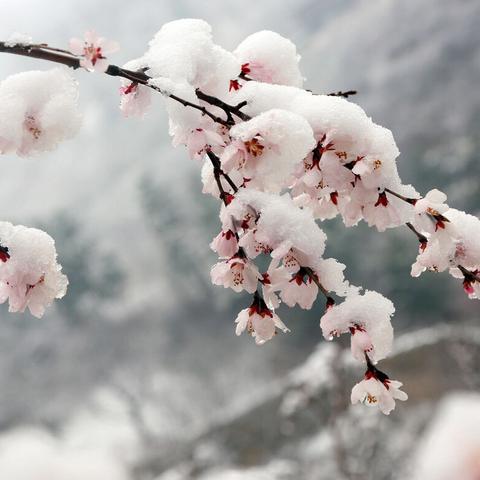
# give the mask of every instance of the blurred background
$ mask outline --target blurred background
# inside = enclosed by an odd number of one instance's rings
[[[143,120],[123,118],[119,110],[118,80],[78,71],[84,122],[80,134],[51,153],[32,158],[2,157],[0,181],[1,219],[45,229],[55,238],[60,261],[70,280],[69,293],[39,320],[29,315],[8,314],[5,305],[0,310],[0,480],[185,480],[190,479],[247,480],[388,480],[392,479],[475,480],[480,479],[480,328],[477,301],[468,301],[459,284],[444,274],[410,278],[410,266],[416,256],[417,241],[405,228],[381,234],[363,225],[346,230],[339,221],[323,222],[329,238],[327,253],[345,263],[350,282],[380,291],[396,304],[394,324],[397,333],[394,356],[382,364],[392,377],[403,381],[410,398],[387,417],[366,407],[349,405],[350,388],[364,373],[350,362],[346,344],[323,342],[318,324],[323,305],[308,312],[280,311],[292,332],[258,348],[248,336],[234,337],[233,320],[247,298],[210,285],[209,270],[216,258],[207,245],[219,229],[217,201],[202,195],[198,166],[183,149],[170,146],[166,114],[160,97]],[[319,93],[355,89],[360,93],[354,98],[377,123],[392,129],[402,154],[398,164],[402,178],[423,193],[436,186],[448,194],[450,205],[478,215],[480,195],[480,93],[480,2],[476,0],[306,0],[284,1],[167,0],[107,1],[0,0],[0,39],[18,31],[60,48],[90,28],[121,43],[121,50],[109,59],[118,65],[143,54],[150,39],[165,22],[184,17],[203,18],[212,25],[216,42],[230,50],[256,30],[273,29],[297,44],[307,88]],[[0,79],[20,71],[53,67],[43,62],[5,55],[0,58]]]

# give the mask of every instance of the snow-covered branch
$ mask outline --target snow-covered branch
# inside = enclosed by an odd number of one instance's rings
[[[360,107],[346,99],[357,92],[353,91],[317,95],[305,89],[295,44],[273,32],[263,31],[249,36],[231,53],[213,42],[210,25],[202,21],[189,19],[168,23],[153,37],[145,54],[121,67],[109,64],[106,56],[119,46],[88,31],[83,40],[71,39],[69,51],[19,38],[0,43],[0,51],[120,77],[120,107],[125,116],[143,116],[149,109],[152,90],[163,94],[169,118],[169,129],[174,145],[185,145],[191,158],[202,163],[203,192],[223,201],[220,210],[221,229],[210,245],[220,258],[210,271],[213,284],[252,295],[236,319],[236,335],[247,332],[261,345],[279,333],[291,331],[276,313],[280,304],[311,310],[319,292],[326,298],[326,308],[319,325],[326,340],[349,333],[353,358],[366,366],[365,378],[353,388],[351,400],[379,406],[386,415],[395,407],[395,400],[407,400],[399,382],[392,380],[375,365],[390,354],[393,341],[391,318],[396,309],[382,294],[351,285],[344,275],[345,266],[332,258],[324,258],[326,236],[317,222],[340,215],[347,228],[363,221],[380,231],[406,225],[418,238],[421,247],[411,273],[416,277],[426,270],[449,271],[452,276],[463,279],[463,286],[470,298],[480,298],[480,220],[447,206],[445,194],[434,189],[422,198],[412,185],[403,185],[397,169],[398,150],[391,131],[374,123]],[[63,68],[45,72],[26,72],[12,76],[0,84],[0,152],[27,155],[51,149],[78,131],[77,83]],[[38,316],[53,299],[63,295],[67,282],[58,267],[52,241],[45,261],[35,263],[37,245],[28,251],[27,241],[19,243],[8,231],[25,228],[9,226],[0,236],[0,285],[13,310],[23,310],[27,306]]]

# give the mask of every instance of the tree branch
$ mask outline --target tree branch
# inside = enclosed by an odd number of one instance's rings
[[[221,108],[226,113],[227,117],[227,121],[234,123],[232,116],[232,114],[236,116],[242,120],[247,121],[251,119],[251,117],[240,110],[240,109],[247,104],[244,101],[236,106],[229,105],[216,97],[205,94],[200,89],[196,89],[196,94],[199,99],[204,101],[214,106]]]
[[[181,98],[176,95],[162,91],[161,89],[150,83],[151,77],[141,71],[133,71],[114,65],[109,65],[104,73],[110,76],[120,77],[145,86],[159,92],[163,95],[182,104],[183,106],[193,108],[198,110],[210,118],[216,123],[220,124],[229,128],[235,123],[231,115],[234,114],[243,120],[251,118],[247,115],[242,113],[240,109],[243,105],[231,106],[212,96],[207,95],[197,89],[197,97],[212,105],[218,106],[224,110],[227,116],[227,120],[221,118],[213,114],[204,107]],[[0,42],[0,52],[12,54],[49,61],[67,66],[74,69],[81,69],[81,57],[77,56],[66,50],[50,47],[46,44],[19,44],[11,45],[5,42]]]

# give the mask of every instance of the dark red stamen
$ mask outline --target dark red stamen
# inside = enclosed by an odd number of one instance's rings
[[[229,88],[229,92],[233,90],[236,91],[238,91],[241,87],[241,86],[238,81],[238,80],[234,79],[236,80],[230,80]]]
[[[385,192],[381,192],[383,193],[380,193],[377,202],[375,203],[375,207],[381,205],[387,208],[388,202],[389,204],[388,199]]]

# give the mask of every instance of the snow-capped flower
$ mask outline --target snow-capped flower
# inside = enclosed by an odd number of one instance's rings
[[[355,293],[349,295],[343,302],[328,309],[321,318],[320,325],[324,338],[331,340],[336,336],[346,333],[351,333],[351,348],[354,358],[360,361],[365,361],[365,353],[370,361],[375,363],[384,358],[390,353],[393,341],[393,330],[390,319],[395,310],[392,302],[377,292],[367,291],[362,295]]]
[[[240,335],[245,330],[254,337],[257,344],[263,344],[274,336],[277,328],[285,333],[290,331],[273,311],[268,308],[263,300],[255,293],[252,305],[248,308],[241,311],[235,320],[236,326],[236,335]]]
[[[294,257],[296,261],[296,268],[292,269],[292,273],[298,270],[299,266],[313,266],[324,252],[326,236],[316,223],[309,211],[298,208],[287,194],[281,196],[271,193],[262,192],[252,189],[240,189],[235,195],[235,199],[227,208],[222,210],[221,217],[223,228],[230,224],[232,217],[243,226],[255,230],[253,239],[248,237],[245,241],[254,240],[271,250],[272,258],[282,259],[288,255]],[[286,257],[282,264],[287,267]],[[248,214],[248,221],[244,220]]]
[[[104,72],[108,66],[108,62],[106,55],[113,53],[119,49],[118,43],[99,36],[94,31],[87,31],[84,35],[84,39],[74,38],[70,39],[70,49],[72,53],[83,57],[80,63],[81,66],[90,71],[94,71]]]
[[[266,191],[278,192],[283,188],[287,186],[296,165],[302,161],[315,145],[312,129],[304,118],[286,110],[272,109],[255,116],[247,121],[234,125],[230,130],[230,135],[233,141],[232,146],[227,148],[222,155],[221,161],[228,173],[230,168],[239,168],[244,177],[252,180],[245,186]]]
[[[12,75],[0,83],[0,153],[14,152],[20,155],[29,155],[54,149],[60,141],[72,137],[79,129],[81,117],[77,110],[78,92],[78,85],[74,78],[64,69],[59,68],[46,71],[30,71]]]
[[[244,290],[250,293],[255,292],[258,282],[261,276],[256,266],[249,260],[237,254],[228,260],[215,264],[211,270],[211,280],[214,285],[222,285],[226,288],[230,288],[237,292]]]
[[[0,265],[0,304],[9,299],[9,312],[23,312],[28,307],[33,316],[39,317],[43,315],[47,306],[51,305],[54,299],[64,297],[68,283],[67,277],[61,271],[61,267],[57,262],[54,241],[48,234],[40,230],[19,225],[15,226],[8,222],[0,222],[0,237],[2,241],[2,261]]]
[[[298,65],[300,57],[297,53],[295,45],[289,40],[274,32],[268,31],[261,31],[248,36],[237,48],[234,53],[242,64],[241,69],[242,74],[250,78],[258,81],[300,87],[303,83],[303,79]]]
[[[238,249],[238,244],[237,237],[233,231],[228,230],[226,231],[221,231],[213,240],[210,245],[211,249],[216,252],[222,258],[231,258],[237,253]]]

